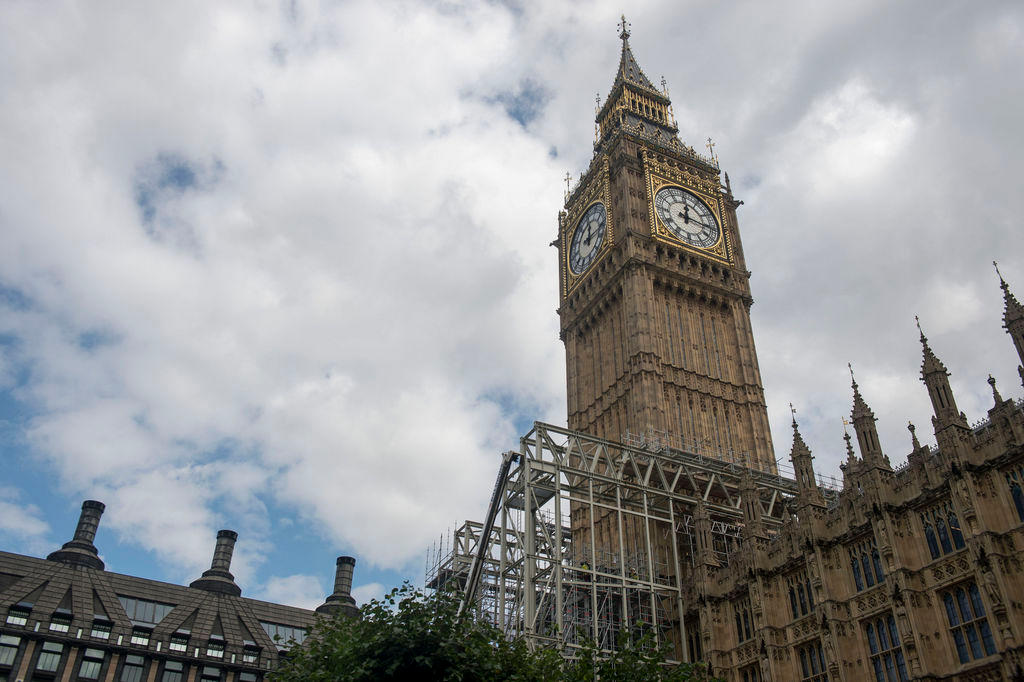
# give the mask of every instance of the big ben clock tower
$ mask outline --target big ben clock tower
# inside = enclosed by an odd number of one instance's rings
[[[641,70],[630,49],[628,26],[623,18],[621,61],[610,93],[597,115],[598,136],[592,161],[559,215],[560,333],[566,348],[569,428],[617,441],[626,433],[655,435],[684,450],[750,464],[752,468],[775,472],[775,462],[749,314],[752,300],[735,211],[740,204],[721,183],[718,164],[680,141],[667,92],[656,88]]]

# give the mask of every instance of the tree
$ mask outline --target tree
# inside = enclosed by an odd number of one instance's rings
[[[710,680],[699,666],[664,666],[664,652],[648,648],[649,639],[633,643],[624,641],[612,657],[603,658],[592,643],[584,646],[575,659],[569,660],[553,649],[530,650],[522,639],[509,639],[492,625],[472,616],[457,617],[458,601],[453,595],[440,592],[428,595],[407,584],[395,589],[382,600],[373,600],[363,606],[360,620],[337,617],[322,619],[311,630],[302,645],[295,645],[277,670],[268,676],[270,682],[353,682],[385,680],[546,682],[550,681],[589,682],[597,680],[652,681],[676,682]]]

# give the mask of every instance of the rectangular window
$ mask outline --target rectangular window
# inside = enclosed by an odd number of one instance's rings
[[[18,652],[20,644],[20,638],[12,635],[0,635],[0,665],[5,666],[12,666]]]
[[[91,631],[91,636],[94,638],[105,640],[109,639],[113,625],[109,622],[98,620],[94,620]]]
[[[884,582],[884,574],[874,536],[872,536],[847,547],[855,587],[858,592]]]
[[[743,598],[733,603],[734,618],[737,635],[737,642],[740,643],[750,640],[753,636],[754,631],[749,598]]]
[[[164,669],[162,677],[160,678],[161,682],[182,682],[183,679],[184,667],[182,663],[173,661],[167,661],[164,665]]]
[[[103,650],[92,648],[86,648],[83,654],[82,661],[79,669],[78,678],[82,680],[94,680],[98,679],[101,671],[105,656]]]
[[[145,664],[145,660],[142,656],[128,655],[125,659],[120,675],[119,682],[141,682],[143,675]]]
[[[814,609],[814,600],[813,595],[808,577],[805,571],[798,571],[790,574],[786,578],[786,582],[788,590],[788,596],[793,619],[808,615]]]
[[[118,598],[125,610],[130,620],[136,625],[142,624],[152,626],[158,624],[175,606],[171,604],[156,602],[118,595]]]
[[[243,650],[242,659],[243,663],[254,664],[258,663],[259,659],[260,651],[259,647],[252,645],[246,645]]]
[[[944,604],[951,633],[960,663],[964,663],[996,653],[991,631],[977,586],[972,581],[942,593],[942,599]]]
[[[207,642],[206,655],[212,657],[219,658],[223,658],[225,647],[223,640],[212,639]]]
[[[69,632],[72,618],[70,614],[62,614],[55,613],[51,618],[49,628],[50,632],[65,633]]]
[[[797,648],[801,676],[801,680],[815,682],[827,682],[828,678],[820,640],[811,642]]]
[[[31,612],[31,609],[18,606],[12,606],[8,612],[6,623],[12,625],[18,625],[22,626],[27,624],[28,618]]]
[[[202,669],[200,677],[200,682],[220,682],[221,678],[221,671],[217,667],[207,666]]]
[[[187,652],[189,639],[189,635],[181,632],[177,632],[172,634],[169,641],[168,649],[174,652],[183,653]]]
[[[947,500],[924,511],[920,515],[926,541],[932,559],[936,559],[941,556],[965,548],[965,543],[958,517],[954,510],[951,502]]]
[[[42,649],[37,662],[36,669],[39,671],[52,673],[56,671],[59,665],[63,650],[63,645],[55,642],[43,642]]]
[[[909,678],[907,672],[901,645],[894,617],[890,614],[869,621],[865,626],[870,652],[870,659],[876,682],[907,682]]]
[[[686,364],[686,333],[684,317],[686,313],[683,309],[677,307],[677,317],[679,321],[679,328],[680,362],[680,366],[685,368]]]
[[[296,644],[301,644],[306,636],[306,630],[302,628],[261,621],[261,625],[267,633],[270,638],[276,643],[279,649],[287,649],[289,644],[293,639]]]
[[[665,309],[666,313],[666,323],[665,327],[666,331],[666,342],[669,352],[669,359],[671,364],[675,366],[675,355],[672,331],[670,304],[666,301]]]
[[[148,646],[150,641],[151,631],[147,629],[135,627],[132,631],[130,639],[131,644],[139,646]]]

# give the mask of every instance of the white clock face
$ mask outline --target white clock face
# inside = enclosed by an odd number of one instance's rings
[[[701,248],[709,248],[719,241],[720,231],[717,221],[712,211],[702,200],[692,193],[677,187],[664,187],[657,192],[655,199],[655,209],[660,220],[673,235],[688,244]]]
[[[569,267],[574,274],[581,274],[589,267],[596,257],[606,234],[607,218],[605,207],[602,203],[598,202],[589,207],[579,222],[573,234],[569,254]]]

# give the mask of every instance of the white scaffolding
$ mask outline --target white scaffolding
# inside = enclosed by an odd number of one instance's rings
[[[651,633],[655,645],[671,643],[682,660],[697,660],[688,642],[699,641],[699,626],[694,619],[701,566],[725,566],[741,544],[744,515],[741,507],[742,486],[755,491],[765,532],[771,535],[781,522],[785,502],[798,492],[794,480],[673,447],[665,440],[634,439],[626,445],[538,422],[520,441],[520,452],[505,454],[485,523],[468,522],[455,531],[448,550],[438,551],[428,564],[427,587],[455,586],[463,592],[465,605],[515,637],[524,637],[530,646],[555,646],[570,655],[587,638],[608,651],[622,638]]]

